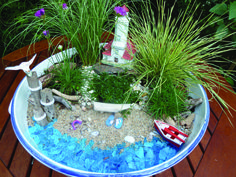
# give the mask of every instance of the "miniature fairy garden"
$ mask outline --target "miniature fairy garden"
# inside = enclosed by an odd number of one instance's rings
[[[54,88],[43,88],[42,91],[46,90],[52,94],[55,101],[54,109],[50,109],[50,111],[54,110],[54,120],[45,126],[40,126],[40,121],[36,124],[33,115],[33,110],[35,105],[33,97],[29,99],[28,116],[29,130],[32,137],[39,146],[40,150],[56,161],[78,169],[97,172],[125,172],[147,168],[159,164],[175,155],[178,151],[178,149],[166,141],[159,135],[154,127],[153,118],[159,116],[163,112],[157,112],[155,108],[159,102],[165,102],[163,99],[170,97],[168,87],[163,89],[167,89],[163,96],[158,97],[150,101],[150,107],[146,106],[150,91],[140,83],[135,85],[136,81],[134,75],[121,72],[116,74],[111,74],[104,72],[98,74],[90,67],[81,68],[80,74],[87,77],[80,83],[80,89],[75,89],[85,91],[75,95],[66,95],[71,92],[62,93]],[[189,110],[187,107],[183,108],[184,112],[177,118],[172,119],[171,117],[165,118],[168,123],[177,127],[188,134],[191,132],[191,127],[194,116],[193,109],[196,104],[200,104],[199,99],[189,99],[188,101],[194,103],[188,104],[182,103],[182,106],[190,105]],[[129,99],[123,105],[123,101],[128,96],[124,95],[132,88]],[[53,72],[55,75],[51,79],[55,81],[57,75]],[[169,100],[170,106],[176,101]],[[187,93],[183,93],[185,98],[187,98]],[[99,107],[98,103],[105,104]],[[64,89],[70,90],[68,86]],[[162,106],[169,106],[166,103]],[[168,112],[170,113],[169,108],[166,108]]]
[[[116,38],[104,45],[103,60],[104,64],[100,63],[90,66],[77,65],[74,61],[74,57],[69,58],[66,54],[62,54],[63,61],[53,65],[46,70],[44,75],[39,78],[40,82],[43,87],[40,92],[41,98],[40,102],[47,115],[43,120],[33,117],[37,115],[34,110],[37,104],[34,95],[29,97],[28,118],[29,130],[33,139],[35,140],[42,151],[54,160],[75,168],[89,171],[102,172],[125,172],[147,168],[161,163],[171,158],[178,152],[177,148],[184,142],[186,138],[191,132],[191,126],[194,119],[194,107],[202,103],[202,99],[193,99],[188,97],[189,93],[185,86],[180,86],[176,90],[177,93],[173,93],[172,84],[167,82],[163,85],[161,94],[155,89],[155,85],[145,83],[145,79],[139,79],[135,70],[131,69],[131,64],[135,51],[134,46],[121,49],[112,47],[113,43],[117,45]],[[154,119],[163,119],[170,125],[178,127],[186,136],[177,147],[172,144],[165,141],[158,133],[154,125]],[[170,130],[176,135],[171,135],[173,140],[178,133],[173,130]],[[121,39],[128,45],[127,36]],[[124,59],[129,56],[129,60]],[[73,149],[73,153],[68,152]],[[119,50],[114,53],[113,50]],[[115,32],[115,36],[119,35]],[[61,45],[58,49],[62,49]]]
[[[121,7],[114,3],[111,7],[115,13],[114,32],[114,39],[110,40],[105,39],[104,43],[100,42],[103,30],[88,33],[95,27],[84,24],[95,24],[100,25],[107,24],[105,19],[101,18],[97,21],[80,21],[81,25],[88,28],[65,36],[72,41],[68,46],[72,46],[77,50],[76,55],[70,55],[67,51],[66,46],[54,46],[60,53],[42,75],[29,69],[36,55],[29,62],[24,62],[18,66],[5,68],[10,70],[19,69],[24,70],[27,76],[27,80],[31,94],[28,100],[27,122],[30,135],[41,152],[57,162],[80,170],[103,173],[117,173],[141,170],[160,164],[176,155],[180,147],[188,140],[195,117],[194,109],[204,101],[198,94],[193,98],[189,96],[194,94],[188,88],[193,84],[201,84],[214,93],[210,84],[201,79],[206,78],[213,82],[215,81],[215,71],[202,59],[207,59],[222,52],[209,47],[215,40],[199,40],[199,35],[201,31],[195,30],[197,23],[191,23],[192,16],[179,15],[184,19],[180,25],[178,20],[172,23],[171,13],[164,18],[164,5],[157,3],[159,24],[152,26],[148,23],[154,24],[150,4],[146,3],[147,14],[142,14],[147,19],[141,19],[144,26],[140,25],[140,18],[131,14],[125,4]],[[50,6],[58,6],[59,12],[56,14],[73,15],[70,11],[75,7],[65,4],[59,4],[55,3]],[[45,24],[48,17],[44,9],[41,9],[34,14],[44,26],[49,25],[54,19]],[[42,32],[49,41],[50,31],[46,30]],[[73,17],[61,20],[65,23]],[[82,36],[74,37],[77,32]],[[101,58],[97,57],[102,50]],[[74,57],[79,55],[79,61]],[[61,25],[54,25],[55,29]],[[97,36],[90,36],[96,32]],[[92,17],[98,16],[96,12]],[[112,30],[106,33],[111,34]],[[65,24],[65,28],[70,26]],[[94,41],[90,43],[92,37]]]

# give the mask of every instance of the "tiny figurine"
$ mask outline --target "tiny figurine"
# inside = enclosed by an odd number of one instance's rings
[[[188,136],[188,135],[184,133],[176,128],[164,122],[158,121],[159,120],[154,120],[154,126],[160,135],[169,142],[177,147],[179,147],[183,144]]]
[[[134,46],[130,40],[127,40],[128,34],[128,29],[130,18],[131,17],[128,17],[129,10],[125,5],[121,7],[118,6],[113,9],[116,13],[116,18],[115,29],[114,40],[111,41],[107,43],[104,47],[105,51],[103,52],[103,56],[102,63],[107,64],[113,65],[117,66],[118,64],[120,66],[129,64],[133,59],[133,55],[136,51],[134,47]]]
[[[32,58],[32,59],[26,62],[22,62],[20,65],[16,66],[6,67],[5,70],[23,70],[26,74],[27,76],[31,77],[32,75],[32,73],[29,67],[30,67],[30,66],[33,62],[36,57],[37,54],[35,54]]]

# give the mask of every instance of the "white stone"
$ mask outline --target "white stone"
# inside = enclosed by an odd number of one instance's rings
[[[126,136],[124,139],[125,141],[130,143],[134,143],[135,141],[134,137],[130,136]]]
[[[86,102],[82,102],[81,105],[83,107],[87,106],[86,105]]]
[[[157,135],[156,134],[152,132],[150,132],[149,135],[148,139],[149,137],[149,139],[153,139],[153,136]]]
[[[86,111],[86,107],[83,106],[82,109],[82,111]]]
[[[98,136],[99,135],[99,131],[95,131],[90,134],[93,136]]]

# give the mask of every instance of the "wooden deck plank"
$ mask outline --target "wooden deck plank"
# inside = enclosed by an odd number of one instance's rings
[[[222,108],[220,104],[214,99],[210,99],[213,97],[211,97],[209,92],[207,90],[206,93],[207,91],[207,96],[208,96],[211,109],[214,113],[217,119],[219,119],[223,111],[222,112]]]
[[[203,157],[201,164],[200,164],[195,176],[198,177],[207,176],[211,175],[212,176],[222,177],[229,176],[235,176],[236,172],[235,164],[236,164],[235,152],[236,142],[236,132],[235,128],[236,122],[236,116],[235,118],[236,113],[234,110],[230,109],[232,115],[231,117],[229,113],[228,116],[224,113],[222,115],[220,119],[209,144]],[[235,107],[236,99],[236,95],[231,93],[227,90],[221,89],[219,93],[220,96],[223,97],[226,102],[230,105]],[[230,123],[229,118],[232,122],[232,124]],[[228,85],[231,90],[233,89]],[[233,123],[234,127],[232,127]]]
[[[29,45],[22,48],[14,51],[3,57],[1,58],[6,61],[15,62],[24,57],[32,56],[33,54],[38,53],[45,50],[48,50],[48,42],[45,38],[45,40],[40,41],[31,46]],[[57,37],[53,42],[53,44],[57,44],[63,37]],[[63,42],[60,43],[63,44]]]
[[[211,137],[211,135],[209,131],[207,129],[206,131],[201,141],[200,140],[200,145],[204,151],[205,151],[210,141]]]
[[[31,164],[32,158],[30,154],[26,151],[20,143],[18,143],[13,159],[9,169],[14,176],[15,177],[26,177],[29,172]]]
[[[22,71],[20,71],[13,83],[3,100],[0,106],[1,119],[0,120],[0,133],[1,133],[4,126],[7,121],[9,115],[8,110],[9,105],[11,100],[18,85],[22,79],[25,75],[26,74]]]
[[[0,91],[1,89],[0,96],[0,103],[2,102],[4,98],[7,93],[7,92],[15,78],[19,72],[20,71],[5,71],[3,75],[0,80]]]
[[[12,156],[13,153],[14,155],[14,151],[16,147],[18,141],[14,132],[12,128],[11,121],[8,121],[6,128],[2,137],[0,141],[0,158],[3,162],[6,165],[4,166],[9,166]]]
[[[30,175],[30,177],[50,177],[51,173],[51,169],[50,169],[38,161],[34,159],[32,169]]]
[[[199,167],[197,171],[195,176],[198,177],[209,176],[226,177],[231,176],[235,176],[236,172],[235,164],[236,164],[235,152],[236,142],[236,134],[235,127],[232,127],[227,118],[225,114],[223,114],[214,133],[206,151]],[[236,121],[235,116],[232,120],[233,124],[236,125]]]
[[[176,177],[192,177],[193,175],[193,173],[189,164],[187,158],[184,159],[177,164],[173,167]]]
[[[195,173],[195,171],[196,171],[199,164],[203,156],[203,152],[201,150],[200,146],[198,146],[189,154],[188,158],[192,167]]]
[[[55,171],[54,172],[53,170],[52,175],[51,177],[67,177],[63,174],[59,173]]]
[[[153,177],[174,177],[171,169],[172,168],[168,169],[164,171],[159,174],[154,175]]]
[[[213,132],[214,132],[217,125],[218,121],[212,111],[210,113],[210,118],[208,126],[208,128],[211,134],[213,134]]]
[[[5,71],[4,68],[10,65],[12,63],[9,61],[7,61],[0,59],[0,80]]]
[[[3,162],[0,160],[0,173],[1,177],[13,177],[11,173],[9,171],[5,166]]]

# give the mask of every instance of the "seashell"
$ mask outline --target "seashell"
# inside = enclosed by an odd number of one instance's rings
[[[90,133],[92,134],[90,135],[94,136],[98,136],[100,134],[99,131],[95,131]]]
[[[125,141],[130,143],[134,143],[135,141],[134,137],[130,136],[126,136],[124,139]]]

